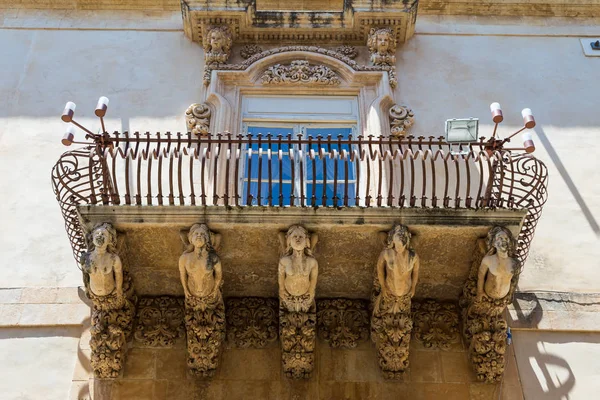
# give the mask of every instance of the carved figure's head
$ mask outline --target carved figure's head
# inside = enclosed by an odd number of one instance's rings
[[[210,248],[211,244],[210,230],[206,224],[194,224],[190,229],[188,236],[188,242],[196,248],[202,248],[206,246]]]
[[[232,44],[232,39],[230,29],[226,26],[218,26],[220,27],[215,27],[209,30],[208,34],[206,50],[213,53],[224,53],[228,54],[231,48]]]
[[[389,28],[378,28],[380,29],[373,28],[370,32],[368,40],[368,45],[370,53],[375,53],[382,56],[395,53],[395,39],[392,30]]]
[[[516,247],[514,238],[510,230],[504,227],[498,226],[494,226],[488,233],[487,238],[488,254],[497,254],[501,257],[505,258],[514,256],[515,248]]]
[[[116,253],[117,236],[116,229],[109,223],[97,223],[94,227],[88,237],[88,242],[89,246],[92,251],[97,248],[105,248],[109,252]]]
[[[291,254],[292,250],[300,251],[304,251],[310,255],[311,251],[311,245],[310,236],[307,230],[303,227],[299,225],[292,225],[288,230],[286,234],[287,252]]]
[[[401,249],[408,249],[410,245],[411,236],[412,236],[410,232],[406,226],[398,224],[393,227],[388,233],[386,244],[387,244],[387,248],[394,249],[392,248]]]

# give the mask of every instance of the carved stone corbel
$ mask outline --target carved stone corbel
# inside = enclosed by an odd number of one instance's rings
[[[371,339],[375,343],[380,366],[385,377],[389,379],[399,379],[408,367],[409,347],[413,322],[411,318],[411,299],[414,295],[418,278],[420,261],[418,256],[410,247],[411,234],[406,226],[396,225],[392,230],[388,232],[384,250],[380,254],[375,274],[371,323]]]
[[[225,64],[229,58],[233,42],[232,33],[228,26],[213,26],[208,28],[206,33],[203,38],[203,45],[205,53],[205,65],[214,64]]]
[[[367,43],[368,48],[371,55],[370,60],[373,65],[384,65],[395,66],[396,62],[395,51],[396,53],[396,38],[391,28],[372,28],[369,33]]]
[[[463,334],[468,347],[469,355],[477,376],[478,380],[491,383],[500,381],[504,372],[505,364],[505,355],[507,344],[507,322],[502,316],[505,309],[511,301],[517,282],[517,271],[518,263],[514,257],[515,241],[511,233],[508,229],[496,226],[490,230],[485,241],[480,239],[474,252],[473,261],[469,277],[466,283],[459,303],[462,309],[463,325]]]
[[[102,378],[114,378],[118,377],[123,367],[126,353],[126,344],[131,337],[135,312],[135,304],[137,300],[134,291],[131,277],[128,272],[126,265],[122,264],[117,248],[119,239],[115,228],[109,223],[98,223],[86,236],[88,251],[82,254],[81,261],[86,295],[93,303],[91,319],[91,337],[90,341],[91,355],[91,367],[97,377]]]
[[[199,135],[204,136],[209,135],[211,116],[211,111],[208,105],[203,103],[194,103],[188,107],[185,113],[186,125],[188,131],[195,135]]]
[[[220,259],[216,252],[220,246],[221,236],[210,231],[206,224],[195,224],[187,231],[181,231],[181,237],[186,247],[179,261],[180,276],[185,295],[185,325],[187,336],[188,366],[193,374],[203,377],[209,377],[214,375],[225,337],[225,310],[221,290],[222,282],[222,271]]]
[[[413,111],[405,106],[395,105],[389,109],[390,128],[390,132],[393,137],[400,138],[406,136],[408,129],[413,125],[414,121],[414,115]]]
[[[279,326],[282,349],[282,359],[283,371],[289,379],[309,378],[314,368],[314,352],[316,344],[316,317],[315,294],[318,272],[318,262],[312,255],[319,237],[315,234],[310,235],[305,228],[299,225],[292,225],[286,233],[280,232],[281,256],[278,269],[279,295]]]

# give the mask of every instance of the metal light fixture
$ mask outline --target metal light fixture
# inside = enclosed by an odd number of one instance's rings
[[[446,120],[445,128],[446,140],[449,142],[472,142],[478,140],[478,134],[479,120],[476,118],[469,118],[467,119],[452,119]]]
[[[496,138],[497,128],[499,124],[503,121],[503,115],[501,107],[499,103],[495,102],[490,105],[490,110],[492,115],[492,119],[495,124],[492,136],[487,143],[486,149],[490,152],[497,150],[523,150],[528,153],[533,153],[535,150],[535,145],[532,138],[532,134],[526,131],[523,135],[523,148],[504,148],[504,145],[509,142],[515,136],[526,129],[533,129],[536,124],[532,111],[528,108],[523,109],[521,112],[523,120],[523,127],[504,139]]]
[[[106,114],[109,102],[107,97],[103,96],[99,98],[95,111],[95,115],[100,119],[102,129],[102,133],[98,134],[95,134],[91,131],[74,120],[74,116],[76,108],[76,104],[70,101],[66,103],[61,119],[66,123],[70,123],[78,127],[86,133],[85,139],[87,140],[91,139],[95,142],[102,142],[108,137],[103,119]],[[72,145],[73,143],[80,144],[93,144],[89,142],[79,142],[75,141],[75,130],[72,126],[68,126],[64,135],[61,141],[63,145],[68,146]]]

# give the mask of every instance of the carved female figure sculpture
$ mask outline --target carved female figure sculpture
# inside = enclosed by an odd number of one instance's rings
[[[83,253],[81,259],[82,269],[84,276],[84,283],[89,296],[92,300],[97,308],[102,309],[116,309],[122,307],[124,303],[123,290],[123,272],[121,260],[116,251],[117,232],[110,223],[100,223],[95,226],[88,237],[89,245],[88,252]]]
[[[226,26],[219,26],[213,28],[208,31],[204,46],[206,54],[206,64],[215,63],[225,63],[229,57],[232,45],[231,30]]]
[[[220,260],[215,250],[214,245],[218,247],[219,235],[212,234],[206,224],[195,224],[191,227],[187,237],[189,245],[179,259],[180,278],[182,283],[187,303],[195,304],[193,306],[208,307],[213,306],[222,301],[220,288],[222,281],[222,270]]]
[[[484,257],[478,270],[477,287],[477,300],[481,300],[485,294],[493,299],[502,299],[509,293],[512,279],[518,262],[513,258],[514,248],[514,240],[511,233],[508,229],[497,226],[490,230],[487,238],[488,252]]]
[[[414,251],[409,247],[410,243],[411,235],[407,227],[400,225],[396,225],[388,234],[386,242],[386,247],[380,254],[377,264],[377,276],[378,282],[381,288],[381,293],[375,303],[375,309],[383,313],[389,312],[396,313],[406,309],[405,302],[414,296],[418,279],[420,263],[419,258]]]
[[[391,28],[372,28],[369,34],[367,45],[371,54],[371,62],[375,65],[395,65],[396,57],[395,59],[396,42]]]
[[[317,235],[310,236],[306,230],[302,226],[294,225],[289,228],[285,237],[285,254],[280,258],[279,265],[279,294],[281,302],[288,311],[304,312],[308,312],[314,302],[315,293],[318,271],[318,264],[316,260],[312,255],[312,249],[316,245]]]

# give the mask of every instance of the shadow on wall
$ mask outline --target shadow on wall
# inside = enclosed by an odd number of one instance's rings
[[[517,332],[513,334],[518,371],[525,399],[540,400],[550,399],[554,400],[571,399],[570,393],[575,386],[576,378],[570,365],[565,359],[557,355],[544,352],[544,343],[550,342],[545,337],[543,341],[537,340],[526,340],[525,335],[540,337],[536,332]],[[516,321],[513,317],[513,325],[525,325],[529,328],[533,329],[537,328],[544,314],[538,297],[532,293],[517,293],[518,300],[525,300],[529,307],[523,308],[516,299],[513,304],[516,314]],[[570,343],[565,340],[557,340],[550,343]]]

